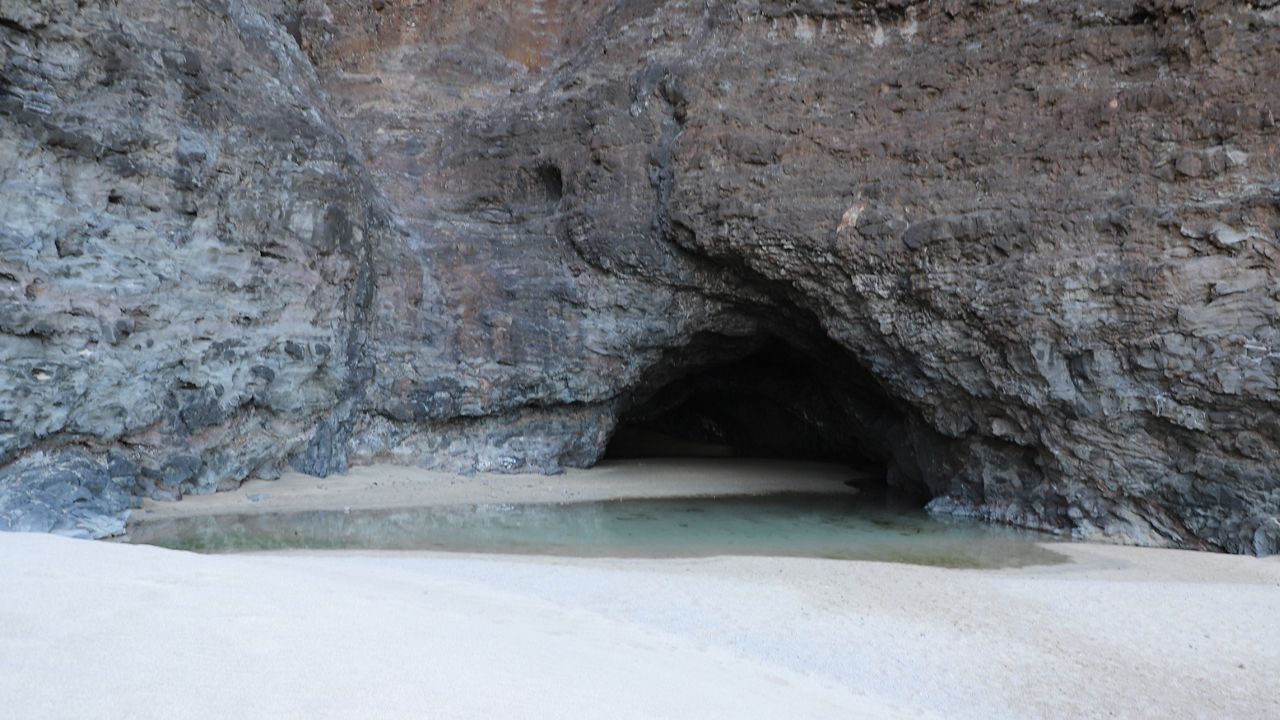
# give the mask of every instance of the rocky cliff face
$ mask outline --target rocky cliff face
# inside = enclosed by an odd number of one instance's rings
[[[366,337],[373,294],[372,249],[398,234],[376,188],[327,115],[314,69],[284,29],[245,4],[23,2],[0,4],[0,198],[0,464],[0,494],[12,525],[61,528],[93,514],[99,500],[118,512],[120,493],[102,494],[99,485],[165,498],[237,484],[248,475],[277,473],[282,457],[321,470],[342,446],[325,446],[325,434],[350,421],[371,373]],[[87,508],[70,519],[56,517],[68,496]]]
[[[748,2],[227,0],[115,3],[0,2],[0,525],[103,534],[135,496],[207,492],[292,466],[320,475],[371,458],[461,470],[552,470],[598,460],[620,421],[715,426],[713,434],[762,447],[882,463],[891,486],[931,498],[934,510],[1143,543],[1266,553],[1280,545],[1280,293],[1275,282],[1280,241],[1280,11],[1273,2]]]

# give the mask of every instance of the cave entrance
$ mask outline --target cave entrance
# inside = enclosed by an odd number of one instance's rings
[[[676,358],[655,368],[647,382],[624,402],[619,422],[605,452],[605,459],[670,458],[757,458],[836,462],[849,466],[851,480],[864,492],[922,506],[930,498],[925,486],[909,472],[903,473],[899,460],[905,443],[905,421],[900,408],[846,350],[825,337],[786,338],[771,334],[753,338],[737,338],[714,335],[700,336]]]

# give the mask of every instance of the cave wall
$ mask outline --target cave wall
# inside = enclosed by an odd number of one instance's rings
[[[667,379],[716,361],[717,347],[795,327],[847,351],[850,374],[867,373],[894,405],[890,472],[929,486],[935,510],[1143,543],[1268,553],[1280,542],[1276,253],[1280,251],[1279,11],[1274,3],[1093,0],[1067,3],[749,0],[742,2],[287,0],[100,3],[0,1],[0,357],[0,525],[40,506],[50,528],[83,526],[102,497],[116,514],[130,495],[205,492],[292,465],[320,475],[357,461],[388,460],[454,470],[552,470],[596,461],[620,415]]]

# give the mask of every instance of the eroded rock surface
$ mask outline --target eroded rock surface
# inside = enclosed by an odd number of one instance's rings
[[[312,67],[284,29],[244,3],[23,3],[0,4],[0,198],[0,464],[38,453],[117,451],[133,468],[129,485],[138,492],[164,498],[236,485],[251,474],[277,474],[281,459],[295,457],[305,468],[322,470],[339,448],[307,448],[320,428],[349,422],[371,367],[362,351],[372,290],[372,246],[394,233],[362,166],[325,115]]]
[[[113,477],[137,496],[207,492],[292,465],[319,475],[370,458],[458,470],[552,470],[598,460],[620,418],[668,415],[686,379],[718,372],[721,396],[736,382],[771,386],[774,406],[808,424],[822,449],[886,464],[890,484],[932,497],[934,510],[1135,542],[1266,553],[1280,545],[1280,293],[1276,281],[1280,236],[1280,11],[1274,2],[1087,1],[1060,3],[746,1],[732,2],[293,0],[104,3],[0,2],[0,464],[0,484],[14,485],[20,463],[62,454],[136,469]],[[741,363],[779,346],[802,384]]]

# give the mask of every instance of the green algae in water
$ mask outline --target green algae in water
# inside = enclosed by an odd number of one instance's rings
[[[974,522],[934,520],[922,511],[874,504],[850,494],[781,493],[768,495],[689,498],[635,499],[557,504],[488,504],[400,509],[312,511],[210,516],[144,522],[131,529],[130,541],[206,553],[299,549],[355,549],[422,550],[593,557],[681,558],[723,555],[807,557],[894,562],[955,568],[999,568],[1065,562],[1066,557],[1035,544],[1051,538],[1042,534]]]

